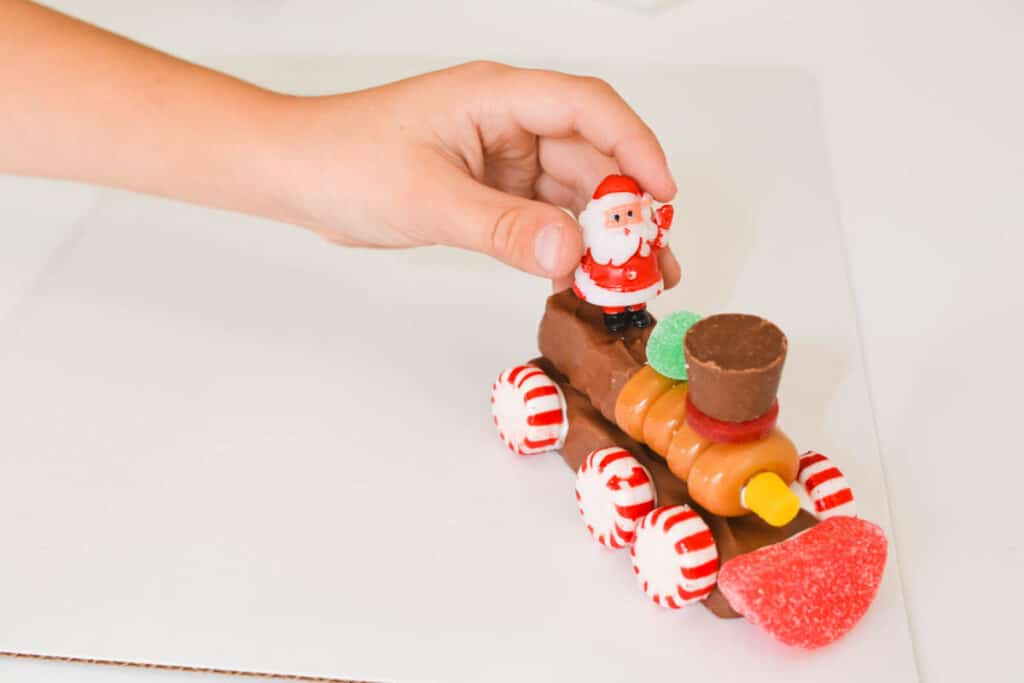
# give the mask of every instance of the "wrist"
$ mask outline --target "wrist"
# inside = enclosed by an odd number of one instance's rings
[[[260,91],[247,106],[249,114],[244,124],[244,135],[233,158],[234,166],[229,172],[236,180],[235,195],[239,203],[237,210],[247,213],[285,222],[294,222],[287,208],[290,197],[290,185],[288,181],[290,174],[289,140],[291,131],[285,121],[295,105],[293,96],[267,91]]]
[[[344,204],[344,198],[337,195],[334,188],[344,187],[346,162],[352,155],[351,145],[345,142],[346,129],[350,123],[340,109],[340,103],[346,96],[317,97],[297,96],[266,92],[262,98],[257,124],[249,131],[250,147],[239,168],[248,187],[246,212],[321,232],[325,232],[328,210],[321,204],[325,201]]]

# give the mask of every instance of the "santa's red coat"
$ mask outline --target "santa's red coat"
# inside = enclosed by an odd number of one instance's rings
[[[648,288],[662,280],[657,258],[658,247],[651,244],[647,256],[641,256],[641,247],[625,262],[619,265],[596,263],[588,249],[581,261],[580,267],[588,274],[595,285],[602,289],[618,292],[633,292]]]
[[[642,304],[662,293],[663,283],[657,257],[658,251],[667,244],[667,234],[672,222],[674,213],[672,205],[664,205],[655,211],[654,222],[658,229],[657,237],[653,240],[640,244],[632,256],[622,264],[600,263],[593,258],[591,250],[587,249],[575,273],[573,290],[580,299],[605,308],[606,312],[612,309]]]

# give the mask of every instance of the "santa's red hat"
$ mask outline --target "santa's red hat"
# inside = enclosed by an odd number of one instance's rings
[[[615,194],[628,194],[640,197],[644,194],[637,182],[629,176],[612,174],[606,177],[598,186],[594,192],[592,199],[600,199],[608,195]]]

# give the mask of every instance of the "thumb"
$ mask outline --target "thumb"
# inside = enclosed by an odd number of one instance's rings
[[[518,269],[547,278],[557,278],[569,274],[578,263],[582,254],[582,238],[576,221],[564,211],[552,205],[501,192],[466,178],[457,189],[449,194],[452,199],[444,211],[447,221],[445,231],[448,244],[484,253]]]

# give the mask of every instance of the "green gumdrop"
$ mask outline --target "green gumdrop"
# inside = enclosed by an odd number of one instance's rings
[[[685,310],[674,312],[660,319],[648,339],[646,350],[648,362],[657,372],[667,377],[678,380],[687,380],[687,371],[683,343],[683,338],[690,327],[702,318],[699,314]]]

